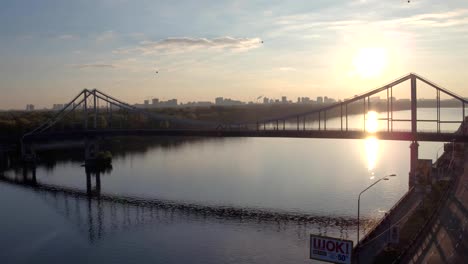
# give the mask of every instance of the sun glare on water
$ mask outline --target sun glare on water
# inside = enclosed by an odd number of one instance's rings
[[[369,172],[373,173],[374,169],[376,168],[378,156],[379,144],[378,139],[374,137],[367,137],[365,141],[365,146],[367,161],[367,167]]]
[[[353,61],[354,73],[355,74],[363,78],[370,78],[379,76],[384,70],[387,64],[388,59],[387,54],[387,50],[383,48],[377,48],[363,48],[359,49],[354,57]]]
[[[368,170],[372,175],[371,179],[375,178],[374,177],[373,172],[376,167],[378,158],[379,143],[377,137],[371,136],[367,138],[366,137],[365,146],[366,153]],[[378,129],[378,113],[374,111],[369,111],[366,116],[367,117],[366,122],[366,131],[370,133],[375,133]]]

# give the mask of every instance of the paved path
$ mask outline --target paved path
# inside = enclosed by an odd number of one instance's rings
[[[468,263],[468,173],[468,158],[465,158],[463,172],[455,188],[455,192],[450,195],[442,208],[439,216],[432,225],[432,227],[424,239],[416,253],[408,263]]]

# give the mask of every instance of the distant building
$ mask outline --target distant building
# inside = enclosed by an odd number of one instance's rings
[[[326,103],[332,103],[336,102],[336,100],[332,98],[330,98],[326,96],[325,95],[323,102]]]
[[[287,101],[287,97],[286,96],[282,96],[281,102],[284,104],[285,104],[289,101]]]
[[[244,104],[244,102],[237,100],[233,100],[229,98],[228,98],[219,97],[215,98],[215,104],[218,105],[229,106],[236,105],[240,105]]]
[[[317,103],[321,103],[319,104],[323,103],[323,97],[319,96],[318,98],[317,96]]]
[[[33,104],[27,104],[26,107],[26,111],[34,111],[35,108]]]
[[[64,108],[64,104],[53,104],[52,110],[62,110]]]
[[[165,102],[161,102],[167,107],[172,107],[177,106],[178,102],[177,104],[177,99],[171,99]]]
[[[151,105],[149,100],[144,100],[144,103],[142,104],[135,104],[136,107],[143,108],[148,108],[167,107],[174,107],[178,106],[178,104],[177,99],[173,99],[166,101],[159,101],[159,99],[155,98],[156,99],[152,99],[152,103]]]
[[[184,104],[180,104],[184,106],[197,107],[210,106],[214,104],[212,102],[204,101],[196,101],[194,102],[188,102]]]
[[[299,97],[298,96],[297,101],[298,104],[301,103],[301,98]]]
[[[219,97],[215,98],[215,104],[218,105],[222,105],[224,101],[224,98],[222,97]]]
[[[263,103],[266,104],[270,103],[269,102],[269,98],[265,97],[263,99]]]

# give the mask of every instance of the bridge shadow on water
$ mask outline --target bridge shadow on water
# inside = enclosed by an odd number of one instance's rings
[[[101,176],[112,173],[112,167],[95,167],[83,166],[83,175],[86,179],[86,185],[82,189],[62,186],[41,182],[36,175],[36,166],[48,166],[52,164],[44,159],[44,163],[39,163],[35,165],[16,167],[11,174],[0,173],[0,184],[15,186],[36,193],[53,208],[85,234],[91,243],[110,235],[147,225],[160,225],[184,222],[221,223],[254,225],[260,229],[267,229],[279,232],[294,232],[300,240],[306,240],[311,232],[325,235],[331,230],[338,230],[342,238],[352,237],[356,223],[354,217],[336,216],[329,216],[241,207],[208,205],[175,201],[171,200],[145,198],[106,193],[101,192],[102,187]]]

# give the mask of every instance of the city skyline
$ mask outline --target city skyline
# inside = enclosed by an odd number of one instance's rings
[[[161,108],[184,107],[196,107],[219,106],[229,106],[252,105],[262,105],[309,104],[323,104],[328,105],[343,102],[343,99],[337,99],[326,96],[308,97],[297,97],[296,101],[286,96],[282,96],[279,98],[271,98],[265,96],[257,97],[257,101],[244,101],[221,97],[217,97],[210,101],[194,101],[180,102],[176,97],[165,101],[158,98],[145,99],[143,102],[133,102],[129,104],[139,108]],[[25,109],[0,109],[0,111],[17,110],[35,111],[48,110],[62,110],[68,103],[55,103],[50,107],[36,108],[35,104],[27,104]],[[370,96],[369,99],[370,103],[386,103],[386,99],[379,96]],[[427,98],[418,98],[418,102],[422,102],[437,103],[437,99]],[[409,102],[411,98],[401,98],[391,97],[392,101],[399,102]],[[448,99],[441,99],[441,102],[458,102],[458,100],[453,98]],[[108,105],[102,105],[98,108],[106,108]]]
[[[89,2],[28,2],[6,1],[0,12],[0,66],[1,92],[0,105],[2,109],[23,109],[26,104],[33,103],[39,109],[57,102],[64,102],[84,88],[97,88],[129,101],[136,102],[155,94],[160,98],[177,98],[181,101],[210,100],[216,95],[248,101],[265,94],[278,98],[285,94],[292,98],[310,94],[326,94],[335,98],[347,98],[364,90],[369,90],[410,72],[416,72],[459,94],[463,94],[464,83],[463,63],[468,57],[468,22],[465,17],[468,12],[468,2],[451,0],[449,4],[436,1],[394,1],[390,3],[370,0],[285,3],[281,1],[255,2],[232,1],[226,2],[207,1],[200,5],[198,1],[185,1],[180,3],[115,1],[102,0]]]

